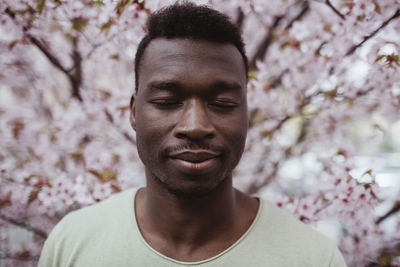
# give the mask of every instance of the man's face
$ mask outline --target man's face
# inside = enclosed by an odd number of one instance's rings
[[[141,62],[138,91],[133,106],[131,120],[137,136],[137,144],[139,155],[145,166],[147,175],[164,185],[169,191],[181,196],[193,196],[206,194],[214,189],[226,178],[231,178],[233,168],[237,165],[243,152],[247,130],[246,76],[243,60],[238,50],[231,44],[221,44],[198,40],[158,38],[152,41],[146,49]]]

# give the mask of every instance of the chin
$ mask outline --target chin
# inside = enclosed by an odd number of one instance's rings
[[[177,184],[167,179],[166,180],[158,178],[158,177],[153,175],[153,179],[159,184],[163,187],[171,194],[179,198],[188,199],[202,198],[208,195],[217,190],[218,186],[222,184],[225,179],[210,181],[206,181],[206,179],[201,182],[198,176],[197,179],[190,179],[182,181]]]

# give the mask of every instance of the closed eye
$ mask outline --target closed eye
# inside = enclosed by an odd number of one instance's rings
[[[156,100],[151,100],[150,103],[160,108],[169,108],[181,106],[183,103],[180,101],[176,99],[158,99]]]
[[[214,101],[210,103],[209,102],[209,106],[216,108],[225,109],[232,109],[238,106],[238,104],[234,102],[230,101]]]

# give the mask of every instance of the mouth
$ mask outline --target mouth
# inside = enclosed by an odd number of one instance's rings
[[[170,153],[170,158],[175,166],[180,170],[185,173],[194,174],[201,174],[206,173],[212,170],[216,165],[220,154],[216,152],[207,150],[184,150],[186,151],[181,151]]]
[[[200,163],[219,156],[219,153],[209,150],[184,150],[182,151],[173,152],[168,155],[172,158],[178,159],[189,162],[196,163]]]

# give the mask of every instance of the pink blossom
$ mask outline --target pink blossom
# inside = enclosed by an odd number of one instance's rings
[[[399,8],[399,1],[328,1],[295,1],[204,0],[199,2],[210,5],[237,20],[241,11],[245,16],[242,25],[249,60],[254,63],[248,84],[248,96],[250,124],[245,151],[241,162],[235,171],[235,186],[242,190],[263,195],[310,225],[330,218],[339,222],[339,246],[349,266],[362,266],[376,260],[384,248],[392,248],[400,237],[376,222],[380,215],[376,211],[384,197],[374,179],[374,172],[370,170],[371,180],[366,182],[349,174],[355,167],[355,158],[370,148],[376,152],[385,141],[386,126],[400,119],[400,100],[397,91],[400,81],[398,58],[400,49],[398,43],[399,21],[393,19],[380,28]],[[26,0],[0,1],[0,9],[15,12],[15,17],[3,13],[0,20],[0,69],[0,214],[25,223],[46,233],[69,211],[92,204],[128,187],[143,185],[143,168],[136,151],[134,134],[129,123],[129,99],[134,90],[133,71],[133,56],[144,33],[144,25],[149,13],[172,2],[168,1],[143,1],[143,6],[134,2],[116,13],[117,1],[103,1],[104,5],[93,4],[89,1],[64,1],[60,4],[53,1],[45,1],[42,9]],[[39,255],[44,238],[37,233],[30,243],[13,247],[8,253],[15,255]],[[82,80],[79,89],[81,100],[72,93],[69,75],[79,66],[73,52],[79,53]],[[41,41],[62,67],[57,67],[28,37]],[[269,32],[271,36],[265,55],[254,58],[258,49]],[[12,224],[0,218],[0,240],[9,240],[4,230]],[[300,172],[291,177],[287,168],[294,168],[294,162]],[[390,219],[399,226],[400,216],[393,215]],[[20,262],[10,260],[9,266],[17,266]],[[363,42],[377,28],[379,32]]]

